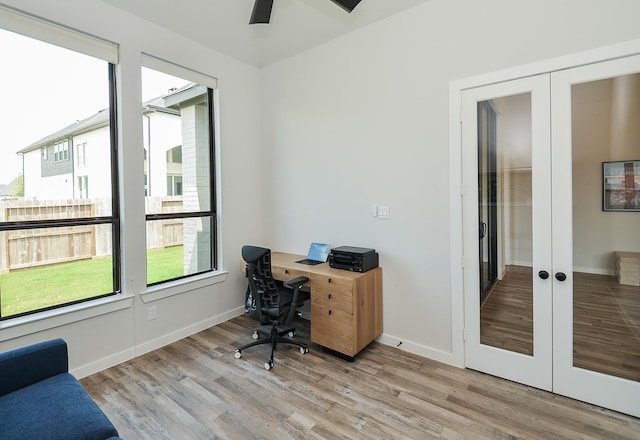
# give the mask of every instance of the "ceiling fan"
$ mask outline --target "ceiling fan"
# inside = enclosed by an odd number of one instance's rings
[[[269,23],[274,0],[255,0],[254,7],[251,16],[249,24],[263,23],[268,24]],[[330,0],[350,13],[360,2],[362,0]]]

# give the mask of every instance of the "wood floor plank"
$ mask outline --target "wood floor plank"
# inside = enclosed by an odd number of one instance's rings
[[[246,316],[241,316],[182,340],[81,380],[83,385],[116,426],[124,439],[231,439],[450,439],[640,439],[640,420],[635,418],[473,371],[453,367],[374,342],[351,363],[331,356],[312,343],[308,354],[303,355],[294,347],[280,346],[276,352],[274,369],[268,372],[262,367],[270,349],[264,346],[246,350],[240,360],[233,357],[235,347],[251,340],[254,323]],[[308,338],[308,325],[301,321],[298,334]]]
[[[573,332],[574,366],[640,382],[640,287],[619,284],[613,276],[574,272],[573,277]],[[529,355],[533,355],[533,273],[530,267],[508,266],[504,278],[496,283],[481,308],[480,338],[482,344]]]

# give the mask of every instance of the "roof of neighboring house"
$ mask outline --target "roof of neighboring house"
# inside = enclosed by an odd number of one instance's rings
[[[108,109],[104,109],[87,118],[78,121],[33,143],[17,152],[19,154],[23,154],[64,139],[101,128],[107,126],[109,121],[109,114]],[[173,90],[167,94],[143,103],[143,114],[154,112],[162,112],[176,115],[180,115],[180,111],[176,109],[178,103],[193,98],[193,93],[188,92],[192,90],[201,93],[200,87],[206,92],[206,87],[195,84],[188,84],[179,89]]]
[[[16,153],[23,154],[41,147],[66,138],[72,135],[76,135],[97,129],[108,125],[109,114],[106,108],[85,119],[76,122],[39,140]]]

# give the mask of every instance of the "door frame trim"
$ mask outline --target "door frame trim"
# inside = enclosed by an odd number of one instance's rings
[[[461,130],[462,94],[464,90],[527,77],[640,54],[640,39],[630,41],[528,64],[457,80],[449,82],[449,146],[450,230],[450,272],[452,323],[452,364],[465,369],[464,340],[465,333],[464,274],[464,267],[474,264],[476,255],[464,255],[462,238],[463,224],[462,195],[470,188],[463,188],[462,171],[462,141]]]

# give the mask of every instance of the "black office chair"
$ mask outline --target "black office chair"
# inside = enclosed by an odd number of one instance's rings
[[[242,351],[250,347],[262,344],[271,344],[271,354],[269,360],[264,364],[265,370],[270,370],[274,365],[273,355],[278,343],[285,343],[297,345],[302,354],[308,353],[308,345],[293,339],[296,329],[290,326],[296,314],[296,309],[308,297],[308,293],[301,292],[301,287],[310,280],[306,277],[298,277],[280,285],[273,279],[271,271],[271,253],[270,249],[253,246],[242,246],[242,257],[247,264],[246,269],[248,280],[248,289],[245,309],[251,318],[259,322],[262,326],[254,331],[253,336],[256,340],[240,347],[236,350],[234,355],[236,359],[242,358]]]

